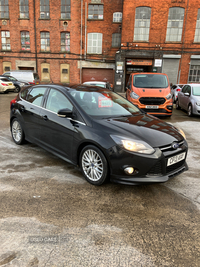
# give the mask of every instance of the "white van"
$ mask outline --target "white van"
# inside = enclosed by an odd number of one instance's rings
[[[38,84],[40,83],[39,76],[36,72],[28,70],[12,70],[7,72],[6,72],[2,75],[8,76],[12,76],[16,78],[17,80],[21,80],[26,81],[30,84]]]

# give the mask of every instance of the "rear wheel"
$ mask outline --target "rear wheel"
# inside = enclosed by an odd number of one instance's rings
[[[23,144],[24,140],[24,133],[21,125],[19,121],[15,118],[15,120],[14,118],[11,124],[11,131],[12,137],[15,143],[19,145]]]
[[[176,109],[180,109],[181,107],[179,105],[179,101],[177,97],[176,104]]]
[[[190,103],[188,107],[187,113],[189,117],[192,117],[193,113],[192,112],[192,105]]]
[[[16,84],[14,92],[17,93],[21,92],[20,91],[20,87],[17,85]]]
[[[96,147],[92,145],[88,145],[81,151],[80,158],[80,164],[82,172],[86,180],[90,183],[94,185],[99,185],[103,184],[106,180],[108,175],[108,164],[106,159],[104,155],[101,150]]]

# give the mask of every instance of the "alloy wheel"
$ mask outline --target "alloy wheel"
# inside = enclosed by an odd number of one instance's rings
[[[12,134],[13,138],[16,143],[21,143],[22,139],[22,133],[23,135],[22,129],[20,123],[16,120],[15,120],[12,125]]]

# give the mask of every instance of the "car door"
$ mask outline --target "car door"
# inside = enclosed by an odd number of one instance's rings
[[[187,95],[185,95],[185,93],[189,93],[190,96],[191,91],[191,87],[188,85],[187,85],[184,90],[183,94],[182,95],[182,105],[183,109],[187,110],[188,104],[190,100],[189,96]]]
[[[47,89],[48,88],[44,86],[42,87],[33,87],[22,92],[20,99],[22,99],[18,102],[19,106],[19,109],[23,119],[22,124],[23,122],[26,137],[32,142],[36,142],[37,143],[40,138],[40,113],[44,100],[44,96]]]
[[[184,93],[186,92],[187,86],[188,85],[185,85],[182,90],[182,92],[181,90],[178,94],[178,98],[179,106],[182,108],[184,108],[184,100],[185,96]]]
[[[49,91],[44,110],[43,108],[40,115],[41,117],[41,130],[42,132],[40,140],[42,146],[54,153],[66,159],[70,160],[72,156],[73,139],[74,131],[74,125],[69,118],[64,117],[58,117],[57,112],[61,109],[67,108],[72,111],[74,107],[66,96],[60,91],[56,89],[51,88]]]

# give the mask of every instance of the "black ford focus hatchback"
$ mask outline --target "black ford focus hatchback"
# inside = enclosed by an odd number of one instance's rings
[[[117,182],[126,184],[145,183],[164,182],[178,174],[188,169],[186,161],[188,146],[183,131],[150,115],[146,114],[124,98],[113,92],[104,88],[81,85],[66,86],[57,84],[48,84],[27,87],[19,93],[15,99],[11,101],[10,123],[12,138],[16,144],[21,145],[25,139],[40,146],[50,152],[75,165],[79,166],[86,180],[92,184],[97,185],[101,185],[108,179]]]

